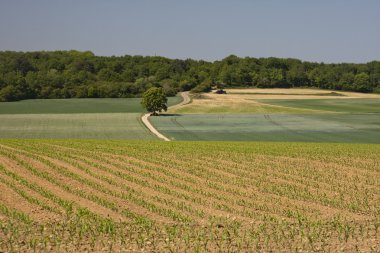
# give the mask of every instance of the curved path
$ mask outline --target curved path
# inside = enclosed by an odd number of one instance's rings
[[[144,125],[155,135],[159,138],[165,141],[170,141],[170,139],[165,136],[158,131],[151,123],[149,120],[150,114],[151,113],[147,113],[143,115],[141,119]],[[174,109],[189,103],[191,101],[189,96],[189,92],[181,92],[180,94],[183,99],[183,101],[178,104],[168,107],[171,109]]]

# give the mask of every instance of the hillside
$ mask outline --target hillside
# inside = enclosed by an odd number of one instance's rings
[[[114,56],[110,57],[96,56],[90,52],[68,51],[52,51],[22,52],[2,51],[0,55],[0,101],[12,101],[25,99],[68,98],[119,98],[140,96],[142,92],[153,86],[162,86],[168,95],[173,96],[179,91],[194,89],[199,92],[206,91],[214,85],[233,87],[237,86],[271,88],[280,87],[284,88],[295,87],[315,87],[329,89],[365,92],[380,92],[380,62],[376,61],[360,64],[343,63],[339,64],[329,64],[308,62],[295,59],[238,57],[231,55],[219,61],[210,62],[190,59],[182,60],[155,56],[149,57],[127,55],[118,57]]]

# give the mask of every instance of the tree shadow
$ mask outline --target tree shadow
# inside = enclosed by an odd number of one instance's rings
[[[158,116],[166,117],[167,116],[182,116],[182,114],[159,114]]]

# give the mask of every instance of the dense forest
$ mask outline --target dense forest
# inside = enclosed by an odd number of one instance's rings
[[[316,87],[328,89],[367,92],[380,92],[380,61],[374,61],[364,64],[353,64],[349,63],[331,64],[308,62],[295,59],[269,58],[242,58],[232,55],[227,57],[220,61],[210,62],[190,59],[182,60],[154,56],[149,57],[137,56],[106,57],[96,56],[91,52],[66,51],[42,52],[17,52],[5,51],[0,53],[0,101],[13,101],[25,99],[46,98],[87,98],[110,97],[131,97],[140,96],[144,91],[153,86],[162,87],[169,96],[176,94],[178,91],[191,90],[195,92],[209,91],[214,86],[229,87],[233,86],[262,87],[272,88],[277,87]]]

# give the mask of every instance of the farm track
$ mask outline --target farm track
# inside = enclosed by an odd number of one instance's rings
[[[165,141],[170,141],[170,139],[165,136],[161,133],[153,126],[149,120],[150,115],[151,117],[150,113],[145,113],[141,118],[142,123],[146,126],[146,128],[150,131],[156,136],[160,139],[164,140]],[[169,107],[168,109],[175,109],[187,104],[191,102],[189,95],[189,92],[181,92],[180,94],[183,99],[180,103]]]

